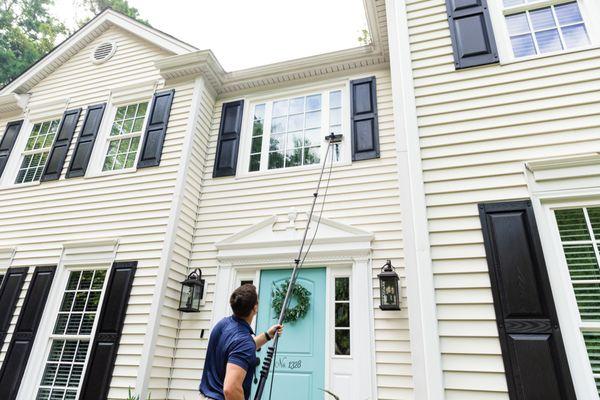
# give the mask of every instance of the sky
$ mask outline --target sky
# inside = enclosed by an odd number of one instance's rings
[[[367,27],[363,0],[161,0],[129,0],[130,5],[138,8],[142,17],[155,27],[201,49],[211,49],[227,72],[235,70],[359,46],[358,38],[361,30]],[[55,0],[54,14],[68,23],[82,18],[81,12],[76,10],[73,5],[74,0]]]

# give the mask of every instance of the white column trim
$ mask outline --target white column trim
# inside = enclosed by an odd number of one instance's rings
[[[414,398],[422,400],[444,399],[444,389],[433,274],[426,209],[426,202],[422,170],[415,96],[412,69],[406,6],[403,0],[386,0],[387,18],[389,34],[390,64],[392,83],[394,118],[396,137],[401,209],[402,207],[405,263],[414,388]]]
[[[159,264],[155,290],[148,319],[149,323],[142,350],[140,364],[135,389],[141,398],[147,398],[155,345],[157,341],[160,324],[160,313],[163,307],[165,295],[167,288],[169,271],[176,239],[176,234],[183,201],[183,194],[193,142],[195,123],[200,111],[200,101],[205,89],[205,83],[203,77],[199,77],[195,80],[188,121],[182,149],[182,154],[173,195],[173,202],[167,226],[164,246]]]

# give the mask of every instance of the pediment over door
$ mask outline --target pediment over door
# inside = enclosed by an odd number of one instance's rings
[[[292,262],[297,256],[307,222],[307,215],[292,211],[286,215],[274,215],[216,243],[219,261],[233,263],[247,261],[283,261]],[[313,216],[307,236],[306,247],[318,230],[307,260],[350,259],[354,257],[366,257],[370,254],[373,237],[372,233],[352,226],[334,221],[323,217],[319,220],[318,216]]]

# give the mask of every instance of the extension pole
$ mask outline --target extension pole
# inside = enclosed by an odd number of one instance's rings
[[[329,142],[326,152],[319,178],[318,184],[316,190],[313,194],[313,200],[309,214],[306,229],[305,229],[298,256],[294,261],[295,264],[292,273],[288,286],[286,294],[278,320],[278,324],[282,325],[291,299],[291,295],[296,282],[299,271],[303,264],[302,255],[304,248],[312,217],[317,200],[328,155],[330,149],[335,142],[341,138],[332,133],[326,137]],[[261,400],[271,367],[274,355],[279,339],[279,331],[274,334],[273,344],[267,350],[267,351],[260,374],[260,377],[255,395],[254,400]]]

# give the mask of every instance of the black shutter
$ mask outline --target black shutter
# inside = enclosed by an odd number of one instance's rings
[[[459,69],[495,63],[498,63],[498,55],[491,21],[487,4],[487,0],[446,0],[447,10],[456,68]]]
[[[504,203],[480,204],[479,209],[488,263],[499,335],[510,398],[514,400],[542,399],[547,400],[576,400],[575,396],[547,271],[532,207],[530,200]]]
[[[90,159],[96,138],[101,125],[103,115],[105,110],[106,105],[105,103],[88,107],[85,118],[76,146],[74,150],[66,177],[69,178],[84,176]]]
[[[215,162],[213,172],[213,177],[235,176],[236,172],[237,162],[241,132],[244,101],[241,100],[223,104],[221,118],[218,140],[216,151]]]
[[[356,161],[377,158],[380,156],[379,138],[379,131],[377,109],[376,82],[376,77],[363,78],[365,79],[354,80],[350,82],[351,92],[351,123],[352,145],[352,160]]]
[[[157,166],[160,164],[161,157],[173,100],[175,92],[174,89],[166,92],[156,93],[154,95],[149,117],[141,148],[140,157],[138,163],[138,168]]]
[[[107,398],[122,331],[132,285],[137,267],[137,262],[115,262],[113,266],[110,275],[99,318],[98,325],[91,351],[79,400],[103,400]]]
[[[16,306],[18,300],[29,268],[12,268],[7,271],[5,278],[0,277],[0,349],[1,349],[4,343]]]
[[[17,323],[0,372],[0,399],[5,400],[14,400],[17,395],[33,344],[51,286],[55,271],[55,267],[37,267],[34,273]]]
[[[12,122],[8,123],[4,134],[0,143],[0,178],[4,170],[8,161],[9,157],[17,138],[21,128],[23,124],[23,120]]]
[[[49,154],[45,169],[41,177],[41,181],[59,180],[69,148],[76,128],[78,123],[81,112],[81,108],[78,109],[69,110],[64,113],[58,133],[52,148]]]

